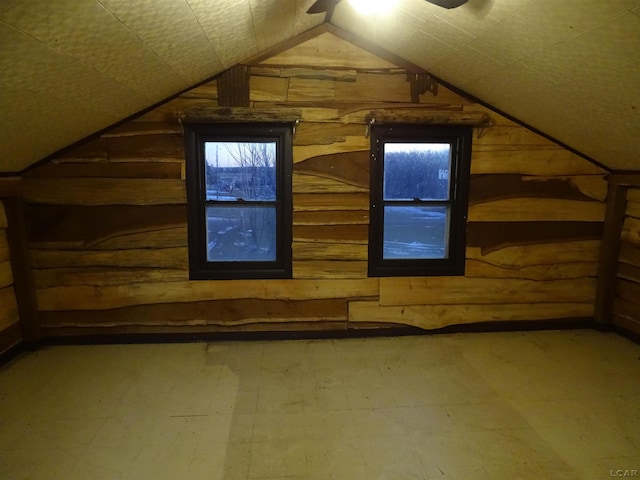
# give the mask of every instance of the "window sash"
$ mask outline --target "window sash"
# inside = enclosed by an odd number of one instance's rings
[[[189,262],[191,279],[280,278],[290,278],[292,273],[291,260],[292,228],[292,195],[291,180],[292,158],[292,124],[191,124],[185,126],[185,146],[187,157],[187,184],[189,219]],[[276,185],[260,186],[251,193],[246,185],[260,183],[259,176],[237,174],[227,175],[230,181],[243,177],[238,190],[223,193],[219,184],[212,183],[211,175],[207,184],[206,143],[220,144],[229,143],[275,144],[275,156],[273,170]],[[265,222],[256,222],[257,218],[250,218],[257,211],[266,215]],[[271,238],[267,240],[263,232],[255,231],[264,227],[269,229]]]
[[[465,127],[403,125],[378,125],[371,128],[371,149],[372,153],[371,174],[369,253],[369,276],[389,276],[460,275],[464,274],[468,193],[472,128]],[[385,190],[385,180],[388,176],[386,170],[388,145],[394,145],[395,150],[411,144],[422,145],[450,145],[449,153],[446,195],[441,189],[435,196],[439,198],[426,198],[424,187],[411,199],[411,189],[390,195]],[[420,217],[429,220],[429,209],[438,209],[439,222],[420,222]],[[405,231],[398,231],[389,221],[395,222]],[[412,175],[419,169],[413,168]],[[412,216],[416,217],[411,221],[407,220]],[[405,208],[405,213],[397,209]]]

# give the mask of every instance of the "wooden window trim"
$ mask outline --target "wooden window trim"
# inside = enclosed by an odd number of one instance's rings
[[[194,123],[185,125],[185,148],[188,219],[189,277],[193,280],[220,279],[271,279],[292,277],[292,164],[293,128],[292,124],[274,123],[232,123],[228,124]],[[276,142],[276,199],[273,203],[276,210],[276,261],[244,261],[212,262],[207,260],[205,213],[207,203],[203,192],[204,180],[204,142],[209,141],[249,141],[266,139]]]
[[[397,124],[395,125],[372,125],[371,130],[371,163],[369,253],[369,263],[368,274],[373,277],[394,276],[445,276],[464,275],[466,250],[466,226],[468,207],[472,136],[473,130],[469,126]],[[453,147],[451,170],[451,210],[449,228],[448,259],[383,259],[384,207],[383,194],[383,148],[386,141],[407,143],[436,142],[451,143]]]

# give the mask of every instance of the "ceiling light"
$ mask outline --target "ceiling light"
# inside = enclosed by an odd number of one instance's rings
[[[353,8],[357,10],[358,12],[367,15],[372,14],[389,13],[395,6],[398,0],[349,0],[349,1]]]

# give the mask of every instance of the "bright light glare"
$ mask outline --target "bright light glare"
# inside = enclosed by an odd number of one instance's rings
[[[368,14],[374,14],[387,13],[391,11],[395,6],[398,0],[349,0],[350,3],[359,13],[367,15]]]

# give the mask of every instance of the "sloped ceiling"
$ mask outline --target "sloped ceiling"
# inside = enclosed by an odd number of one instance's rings
[[[312,0],[2,0],[0,10],[0,172],[18,172],[58,150],[212,76],[237,63],[241,63],[326,21],[325,14],[306,15]],[[359,15],[343,0],[329,20],[344,31],[407,60],[485,102],[530,125],[616,171],[640,169],[640,0],[471,0],[459,9],[445,10],[421,0],[401,0],[393,15],[366,18]]]

